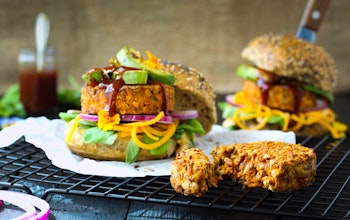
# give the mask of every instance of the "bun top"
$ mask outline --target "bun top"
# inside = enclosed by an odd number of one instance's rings
[[[202,125],[207,134],[211,130],[212,126],[217,122],[217,117],[216,106],[215,101],[216,95],[211,85],[202,74],[194,68],[188,67],[174,62],[166,61],[161,61],[161,62],[166,70],[174,74],[176,78],[174,85],[175,89],[175,110],[185,110],[196,109],[198,112],[198,120]]]
[[[250,41],[246,48],[243,49],[241,56],[246,59],[254,63],[257,67],[275,74],[281,76],[293,79],[306,84],[310,84],[325,91],[333,92],[336,83],[337,71],[334,61],[330,55],[321,47],[313,43],[308,42],[291,35],[279,35],[265,34]]]

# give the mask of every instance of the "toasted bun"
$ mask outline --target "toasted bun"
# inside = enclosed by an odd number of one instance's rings
[[[199,117],[197,118],[207,133],[211,130],[212,126],[217,122],[217,117],[215,101],[216,96],[214,91],[211,85],[204,77],[200,72],[193,68],[184,66],[173,62],[169,62],[163,61],[164,67],[169,71],[175,74],[176,78],[175,85],[175,110],[182,110],[195,109],[198,111]]]
[[[78,127],[74,132],[71,140],[66,143],[69,149],[76,154],[84,157],[99,160],[124,161],[126,157],[126,149],[130,138],[118,139],[112,145],[108,145],[99,143],[90,143],[88,144],[83,142],[82,136],[84,129]],[[137,161],[162,159],[170,157],[174,153],[176,149],[176,143],[173,139],[172,145],[167,151],[167,152],[160,155],[153,155],[149,153],[149,151],[141,149]],[[68,133],[71,129],[75,121],[73,120],[66,124],[65,136],[68,136]]]
[[[266,34],[252,40],[242,52],[242,57],[254,63],[257,67],[284,77],[291,78],[306,84],[310,84],[323,90],[332,92],[335,86],[337,70],[333,59],[323,48],[314,44],[289,35],[276,35]]]

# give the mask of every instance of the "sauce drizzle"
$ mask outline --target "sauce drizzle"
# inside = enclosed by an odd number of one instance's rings
[[[300,87],[295,85],[291,85],[284,83],[280,84],[275,84],[278,85],[285,86],[289,88],[289,90],[293,93],[294,103],[293,111],[294,113],[298,113],[300,109],[301,100],[303,95],[303,88]],[[261,98],[261,104],[263,105],[267,105],[268,101],[268,96],[269,92],[273,86],[273,85],[264,81],[260,79],[258,79],[256,83],[260,90]]]

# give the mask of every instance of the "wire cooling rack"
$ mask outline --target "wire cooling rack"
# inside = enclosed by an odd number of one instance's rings
[[[53,165],[42,150],[27,142],[22,138],[10,146],[0,149],[0,188],[17,188],[45,199],[54,194],[67,194],[111,198],[162,204],[210,208],[214,209],[238,211],[286,216],[305,217],[328,219],[350,219],[350,138],[335,140],[327,136],[321,139],[312,137],[298,138],[297,142],[301,143],[305,146],[315,149],[317,157],[317,173],[315,183],[311,186],[304,189],[292,192],[272,192],[261,189],[243,189],[242,186],[229,180],[220,181],[218,188],[210,188],[204,197],[197,198],[184,196],[175,192],[170,185],[169,176],[161,176],[157,177],[149,176],[141,178],[120,178],[83,175],[67,170],[61,169]]]

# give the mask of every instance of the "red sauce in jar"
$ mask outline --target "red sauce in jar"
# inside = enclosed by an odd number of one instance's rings
[[[57,105],[57,71],[54,70],[50,71],[45,71],[41,73],[38,73],[34,70],[26,70],[20,72],[20,92],[21,100],[26,110],[28,115],[44,114],[49,113],[55,109]]]

